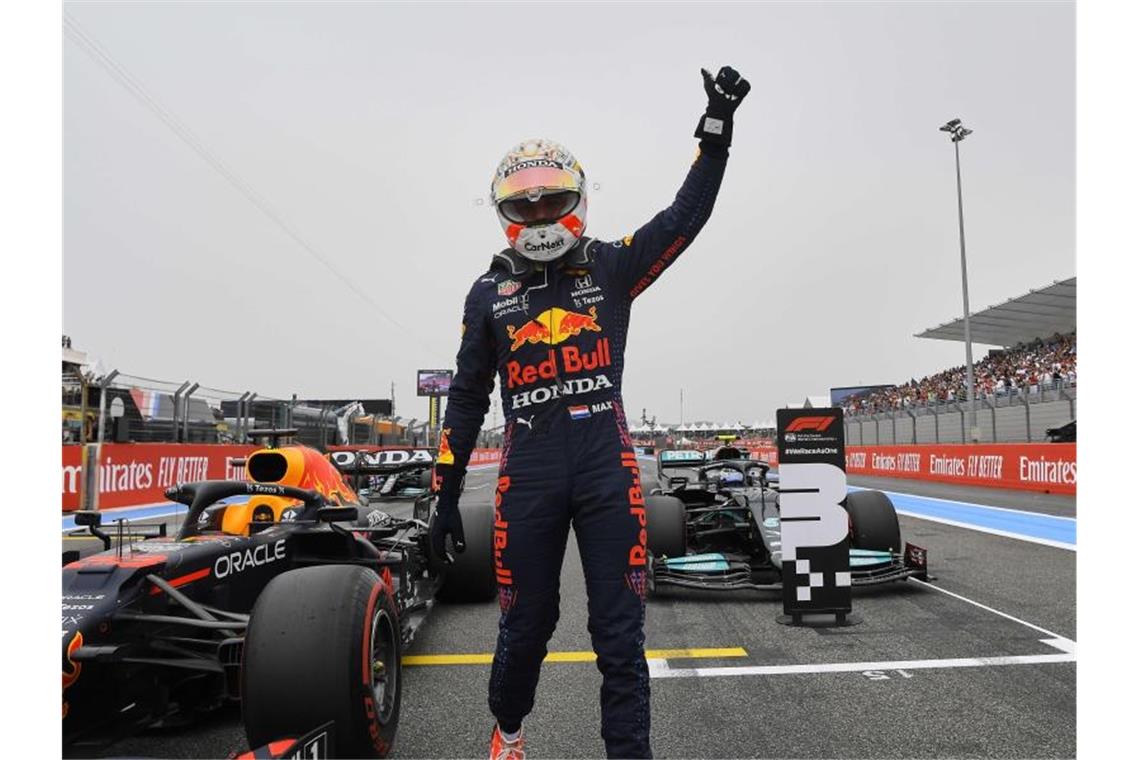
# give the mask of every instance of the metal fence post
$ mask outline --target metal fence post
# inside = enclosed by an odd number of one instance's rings
[[[88,397],[90,382],[93,379],[91,373],[84,373],[80,372],[79,377],[81,393],[80,428],[79,443],[85,446],[88,442],[87,424]]]
[[[104,420],[105,416],[106,402],[106,389],[120,372],[116,369],[101,378],[99,382],[100,393],[99,410],[99,419],[97,439],[97,443],[101,445],[104,439],[105,424]]]
[[[938,412],[936,408],[932,408],[931,412],[934,418],[935,432],[935,444],[940,443],[940,429],[939,416]]]
[[[245,404],[245,414],[242,425],[242,442],[245,443],[248,439],[248,434],[252,424],[256,422],[256,418],[253,409],[253,402],[259,395],[255,392],[251,392]]]
[[[916,415],[913,411],[908,408],[904,410],[909,416],[911,420],[912,424],[912,439],[911,441],[912,445],[917,444],[917,428]]]
[[[1022,399],[1025,407],[1026,417],[1026,442],[1032,442],[1031,414],[1029,396],[1028,392],[1024,392],[1022,395]]]
[[[249,391],[241,393],[243,394],[237,399],[235,412],[233,436],[234,441],[238,443],[245,442],[242,433],[242,421],[244,418],[244,413],[245,403],[249,395]]]
[[[962,435],[962,442],[965,443],[968,441],[966,434],[965,413],[960,402],[956,402],[954,406],[960,414]]]
[[[987,398],[984,397],[980,400],[991,410],[991,419],[992,437],[991,442],[996,443],[997,441],[996,416],[996,408],[994,403]]]
[[[189,400],[191,395],[201,386],[196,381],[185,393],[182,398],[182,417],[181,421],[182,429],[181,439],[184,443],[189,441]]]
[[[172,442],[178,442],[180,429],[179,422],[181,406],[181,399],[182,395],[191,384],[191,381],[184,381],[177,391],[173,395],[172,427],[171,438]]]
[[[890,413],[892,425],[892,444],[896,445],[898,444],[897,431],[897,412],[893,410]]]

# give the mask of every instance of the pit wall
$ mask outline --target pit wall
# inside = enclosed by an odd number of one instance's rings
[[[960,444],[857,446],[846,446],[846,467],[848,475],[867,475],[1064,494],[1076,494],[1077,480],[1076,443],[1012,444]]]
[[[62,467],[61,478],[62,512],[79,510],[85,452],[95,452],[98,448],[99,488],[98,508],[103,509],[152,504],[167,502],[163,491],[176,484],[211,479],[245,479],[244,466],[235,465],[232,460],[243,458],[258,448],[250,445],[196,444],[104,444],[100,446],[62,445]],[[472,454],[470,466],[493,464],[499,461],[499,449],[476,449]]]

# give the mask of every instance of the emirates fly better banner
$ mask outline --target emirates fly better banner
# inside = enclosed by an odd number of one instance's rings
[[[236,463],[257,448],[250,445],[192,444],[110,444],[104,443],[98,459],[99,499],[100,509],[153,504],[165,502],[164,489],[177,484],[209,479],[244,480],[246,476],[244,466]],[[79,509],[83,461],[83,446],[65,444],[62,448],[62,511],[67,512]],[[499,449],[476,449],[471,456],[471,466],[495,464],[499,461]]]
[[[777,410],[782,570],[784,612],[795,620],[808,613],[831,613],[841,617],[851,611],[851,581],[847,513],[843,506],[847,496],[842,410],[837,408]]]
[[[1012,444],[974,444],[851,446],[846,451],[846,469],[849,474],[869,475],[1067,494],[1075,494],[1077,485],[1076,443]]]

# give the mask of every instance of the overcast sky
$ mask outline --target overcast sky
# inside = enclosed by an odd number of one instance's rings
[[[694,244],[634,307],[624,382],[627,409],[676,422],[683,387],[685,420],[768,419],[776,407],[835,386],[901,381],[962,363],[962,344],[914,339],[912,335],[961,314],[953,150],[937,126],[957,116],[976,132],[962,146],[971,303],[975,311],[1074,273],[1074,12],[1072,3],[433,5],[298,3],[83,3],[64,4],[77,29],[106,53],[108,65],[139,84],[262,202],[261,209],[68,34],[64,43],[64,328],[76,345],[127,373],[281,396],[384,398],[395,381],[397,413],[421,417],[427,404],[413,395],[416,368],[454,367],[463,297],[506,238],[483,197],[504,150],[524,137],[545,136],[571,148],[593,182],[587,234],[607,240],[624,236],[670,202],[695,152],[693,129],[705,103],[698,69],[731,63],[754,85],[737,115],[732,155],[714,214]],[[319,258],[368,295],[354,294]]]

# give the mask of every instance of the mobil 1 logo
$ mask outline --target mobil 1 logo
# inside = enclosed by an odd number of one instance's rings
[[[851,583],[848,516],[844,504],[847,494],[844,430],[841,408],[817,408],[813,409],[781,409],[777,411],[782,577],[784,612],[798,624],[804,614],[833,614],[842,623],[851,609]]]

